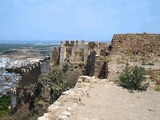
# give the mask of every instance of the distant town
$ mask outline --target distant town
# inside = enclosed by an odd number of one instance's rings
[[[52,48],[55,45],[35,43],[33,44],[18,44],[12,43],[14,44],[8,43],[0,43],[0,96],[4,95],[2,94],[7,94],[8,91],[16,86],[16,80],[17,80],[21,79],[21,75],[19,73],[9,72],[5,69],[8,69],[21,68],[21,67],[36,63],[37,62],[44,59],[47,55],[48,58],[50,56],[50,52]]]

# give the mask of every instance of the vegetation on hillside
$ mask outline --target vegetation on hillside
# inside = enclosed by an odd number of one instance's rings
[[[10,104],[11,102],[11,98],[9,96],[5,95],[4,94],[1,98],[0,96],[0,117],[2,117],[10,114],[11,113],[11,109],[9,109]]]
[[[78,76],[82,74],[81,70],[77,69],[76,70],[74,65],[70,63],[66,63],[62,65],[64,66],[57,66],[53,68],[47,73],[40,75],[37,82],[35,85],[25,86],[24,89],[19,90],[18,93],[18,98],[17,111],[12,115],[3,117],[3,120],[29,120],[27,119],[34,120],[38,118],[36,117],[42,116],[45,111],[46,113],[48,106],[58,99],[62,92],[71,88],[76,84],[76,80],[78,79]]]

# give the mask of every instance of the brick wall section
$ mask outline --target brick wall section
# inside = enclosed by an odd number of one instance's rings
[[[131,54],[142,55],[146,56],[149,55],[156,56],[160,56],[160,34],[148,34],[144,33],[142,34],[116,34],[113,36],[111,50],[111,54],[126,54],[133,55]]]

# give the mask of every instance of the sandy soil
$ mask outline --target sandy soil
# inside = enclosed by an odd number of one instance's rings
[[[119,87],[113,83],[111,82],[107,82],[105,83],[93,84],[92,86],[93,88],[88,91],[89,95],[89,98],[87,97],[82,98],[82,105],[77,107],[72,113],[72,114],[69,118],[69,120],[160,120],[160,92],[157,92],[150,89],[144,92],[137,92],[131,93],[121,87]]]

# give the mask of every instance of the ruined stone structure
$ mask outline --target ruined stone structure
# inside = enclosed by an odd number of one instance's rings
[[[40,61],[33,64],[30,64],[26,66],[23,66],[21,69],[19,77],[18,75],[16,81],[16,86],[15,88],[11,88],[10,90],[11,102],[11,107],[13,111],[15,109],[17,105],[18,97],[17,97],[19,93],[19,91],[25,87],[25,86],[33,84],[38,80],[38,76],[42,73],[45,73],[49,71],[50,69],[50,62],[49,58],[44,58],[46,59],[40,60]]]
[[[51,57],[50,62],[51,66],[55,66],[59,64],[61,65],[62,64],[67,61],[67,62],[76,63],[80,63],[82,62],[86,64],[87,62],[86,74],[90,76],[96,75],[96,77],[103,78],[107,78],[103,76],[99,74],[105,72],[106,72],[105,69],[104,65],[105,59],[106,56],[109,55],[108,48],[110,44],[96,42],[92,42],[86,43],[83,39],[81,42],[78,40],[77,39],[75,44],[75,41],[65,41],[65,44],[62,40],[60,47],[54,47],[51,53]],[[94,50],[94,55],[90,53],[93,53]]]
[[[17,102],[17,92],[16,87],[10,89],[11,102],[11,106],[12,110],[16,108]]]
[[[65,41],[65,44],[62,40],[60,47],[54,47],[52,51],[51,50],[51,55],[50,64],[51,66],[55,66],[59,64],[63,64],[66,60],[67,61],[74,63],[82,62],[86,62],[89,54],[91,53],[89,52],[95,51],[96,53],[96,55],[107,56],[109,54],[108,51],[109,44],[104,44],[97,42],[92,42],[86,43],[83,39],[81,42],[78,40],[75,41],[77,42],[73,41]]]
[[[54,47],[51,52],[50,59],[50,66],[55,66],[59,64],[60,52],[60,47]]]
[[[40,60],[40,65],[41,73],[45,73],[49,72],[50,68],[50,59],[48,58],[43,59],[45,60]]]
[[[108,63],[105,58],[106,57],[102,56],[96,55],[96,53],[94,50],[93,53],[92,51],[88,57],[86,68],[86,75],[91,76],[91,77],[95,75],[96,77],[104,79],[105,78],[107,78],[108,74]]]
[[[22,86],[28,85],[32,84],[36,82],[38,78],[38,75],[42,74],[41,73],[40,63],[39,62],[32,65],[26,66],[24,67],[26,68],[22,68],[22,75],[21,73],[22,77]]]
[[[112,40],[112,44],[110,48],[111,52],[111,54],[118,54],[139,55],[148,56],[146,55],[156,56],[160,56],[160,34],[151,34],[144,33],[140,34],[116,34],[114,35]]]
[[[66,61],[74,63],[75,62],[85,62],[87,61],[88,53],[89,55],[88,47],[88,43],[84,43],[86,42],[83,40],[81,42],[78,40],[75,41],[77,42],[73,41],[65,41],[65,44],[64,41],[62,41],[60,47],[54,47],[52,51],[51,50],[51,55],[50,64],[51,66],[55,66],[61,64],[62,64]]]
[[[25,66],[21,69],[22,73],[21,72],[22,77],[22,81],[21,84],[22,82],[22,87],[26,85],[34,84],[37,80],[39,75],[42,73],[45,73],[49,71],[50,69],[50,60],[47,58],[43,59],[45,60],[40,60],[40,62],[39,62]]]
[[[16,83],[16,87],[18,88],[22,88],[22,77],[19,73],[19,76],[17,76]]]
[[[64,61],[74,62],[85,61],[83,62],[87,61],[88,53],[88,44],[86,43],[82,40],[80,44],[80,41],[77,40],[75,44],[74,41],[67,41],[66,40],[65,45],[63,41],[61,42],[60,51],[60,57],[59,62],[60,64],[64,63]]]

